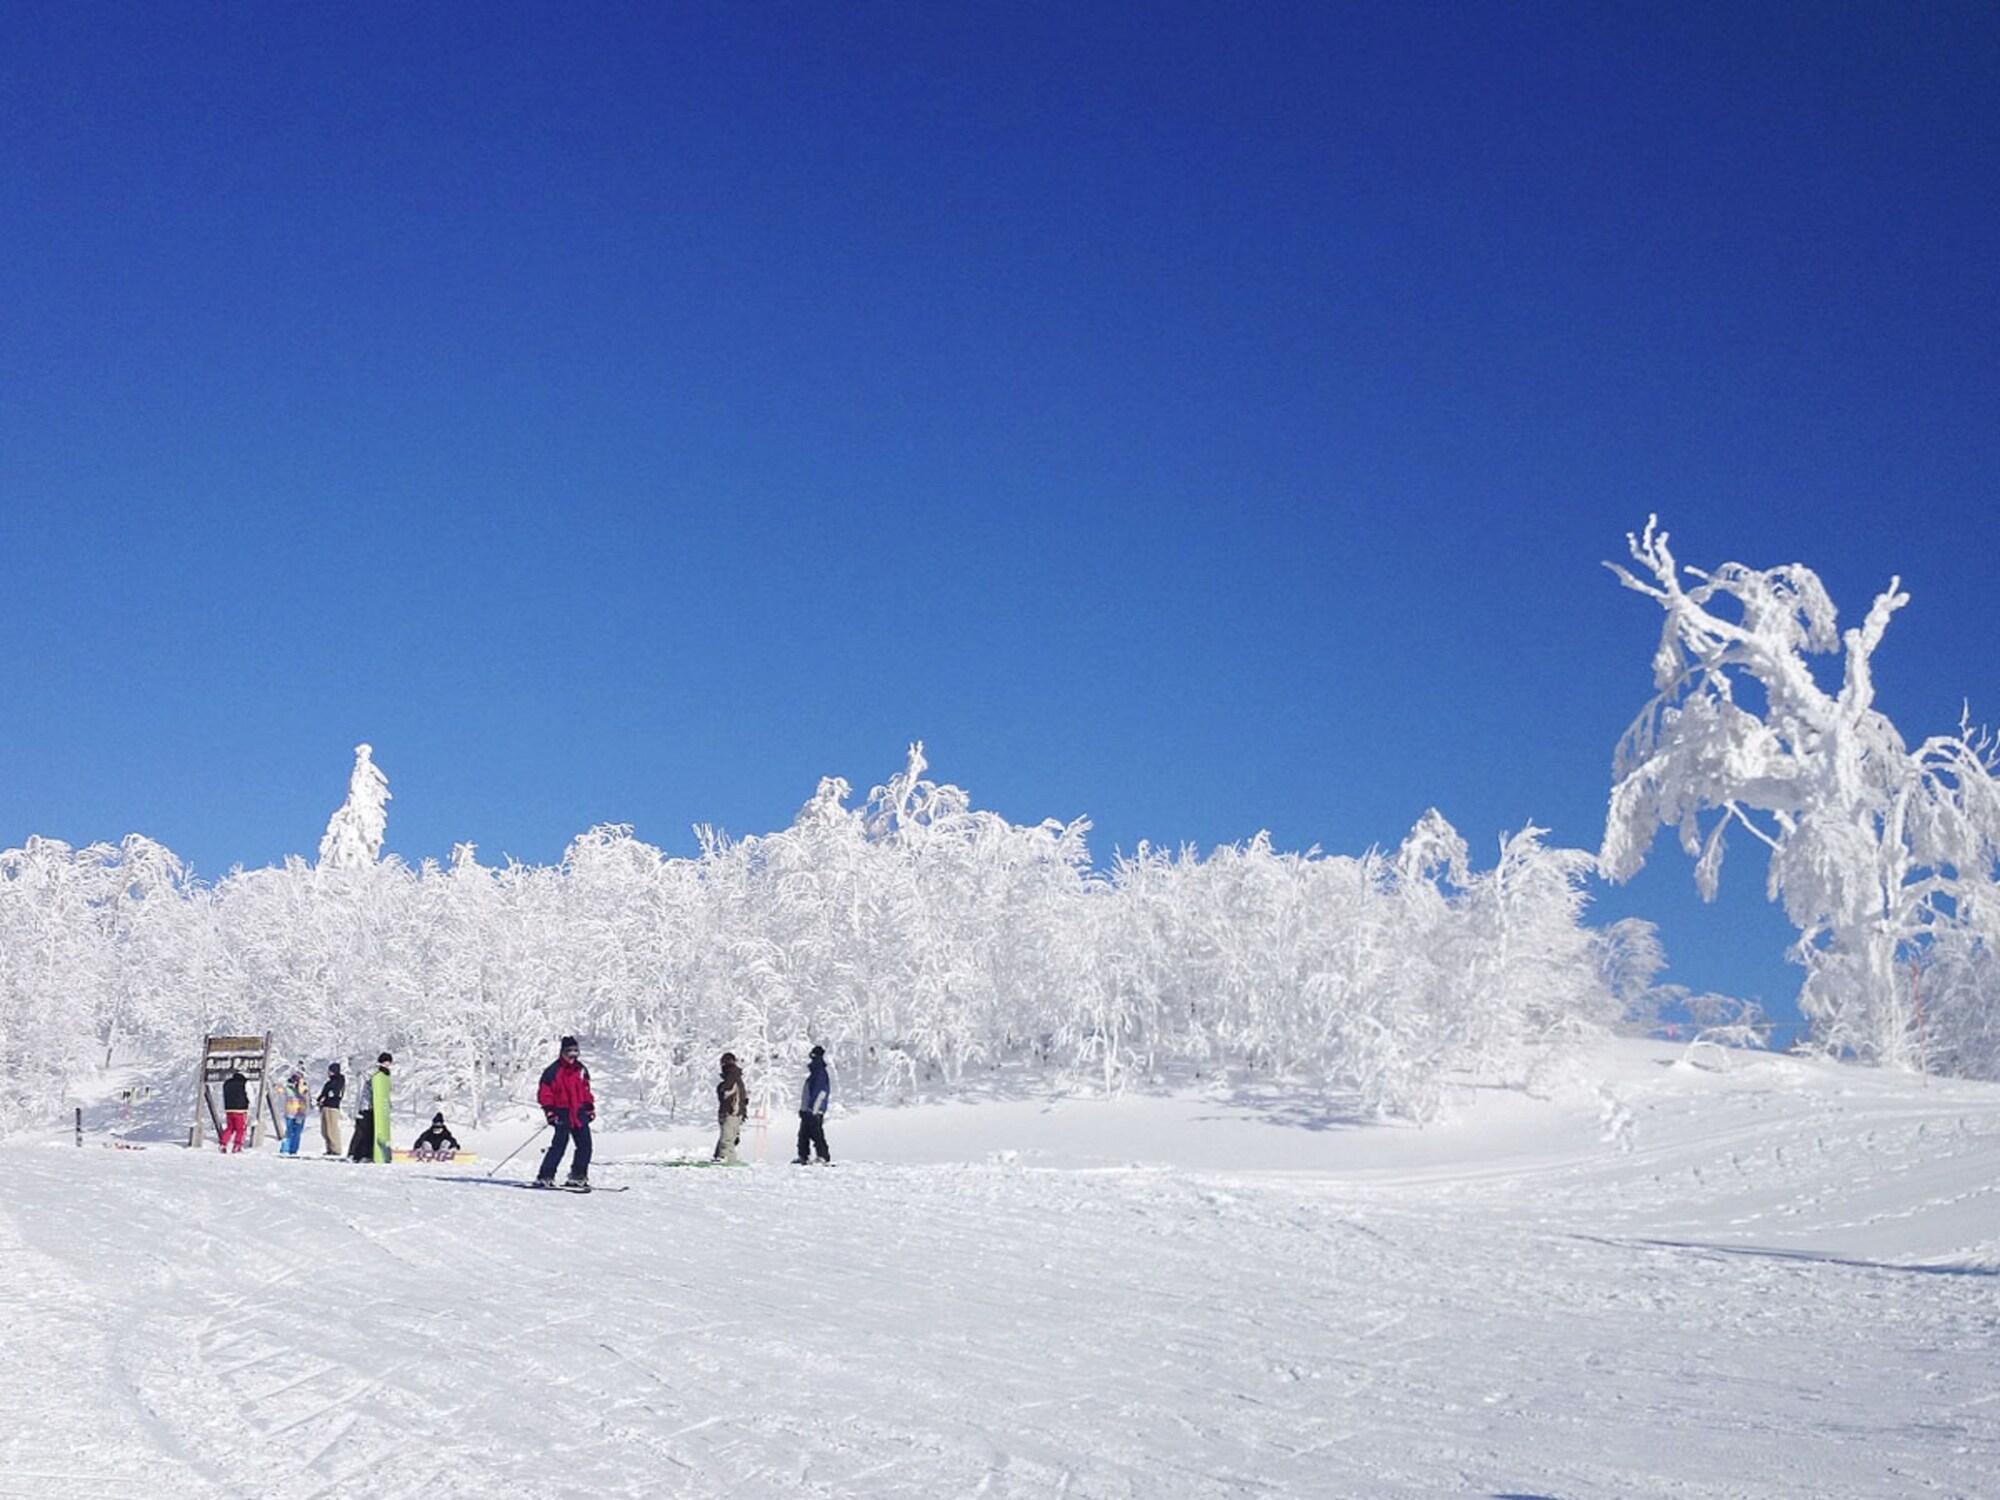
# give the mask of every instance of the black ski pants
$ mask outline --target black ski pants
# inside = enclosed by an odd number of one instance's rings
[[[797,1152],[798,1160],[807,1160],[809,1150],[816,1152],[818,1159],[822,1161],[830,1161],[830,1156],[823,1128],[823,1115],[807,1110],[801,1110]]]
[[[566,1120],[560,1120],[552,1125],[553,1140],[542,1161],[539,1177],[544,1180],[553,1179],[571,1139],[575,1140],[576,1146],[569,1173],[571,1180],[587,1179],[592,1152],[590,1126],[585,1122],[573,1126]]]

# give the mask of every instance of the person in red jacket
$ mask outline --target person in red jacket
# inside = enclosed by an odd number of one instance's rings
[[[537,1100],[554,1132],[552,1144],[544,1156],[536,1182],[537,1187],[555,1188],[555,1173],[572,1138],[577,1144],[564,1186],[572,1190],[589,1191],[588,1169],[592,1151],[590,1127],[595,1111],[588,1070],[581,1062],[579,1043],[573,1035],[561,1039],[559,1059],[542,1072]]]

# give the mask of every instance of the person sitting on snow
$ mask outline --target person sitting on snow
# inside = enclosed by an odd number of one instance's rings
[[[448,1158],[460,1149],[460,1144],[447,1127],[442,1112],[434,1113],[430,1127],[415,1142],[413,1154],[422,1159]]]

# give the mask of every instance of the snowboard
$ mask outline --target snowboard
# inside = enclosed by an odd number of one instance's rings
[[[370,1079],[374,1130],[373,1136],[375,1161],[379,1164],[387,1164],[393,1160],[389,1123],[391,1118],[390,1101],[390,1074],[378,1067]]]
[[[627,1161],[612,1164],[621,1167],[670,1168],[716,1168],[720,1167],[739,1168],[753,1165],[746,1161],[727,1162],[690,1157],[655,1161]]]
[[[566,1193],[577,1196],[589,1195],[580,1190],[563,1188],[560,1184],[553,1187],[541,1187],[532,1180],[513,1178],[496,1178],[473,1174],[431,1177],[429,1180],[460,1185],[475,1185],[536,1192],[554,1195]],[[603,1186],[593,1185],[589,1193],[616,1193],[630,1191],[629,1186]]]

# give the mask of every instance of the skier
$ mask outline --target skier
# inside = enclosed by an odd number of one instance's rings
[[[345,1079],[338,1061],[329,1063],[328,1076],[319,1093],[317,1103],[321,1113],[322,1132],[326,1155],[335,1156],[342,1154],[340,1112],[345,1086]]]
[[[590,1127],[595,1111],[589,1075],[580,1058],[580,1046],[575,1036],[561,1038],[559,1058],[542,1073],[537,1098],[554,1133],[552,1143],[545,1154],[536,1181],[537,1187],[555,1188],[555,1173],[572,1136],[577,1144],[564,1187],[577,1191],[589,1191],[588,1172],[592,1149]]]
[[[391,1052],[385,1051],[378,1055],[378,1065],[369,1079],[369,1094],[372,1110],[373,1160],[379,1164],[389,1164],[393,1159],[391,1125],[391,1078],[390,1069],[393,1059]]]
[[[808,1074],[802,1094],[796,1164],[803,1165],[810,1161],[809,1150],[816,1152],[820,1164],[830,1164],[830,1155],[824,1132],[823,1121],[830,1099],[830,1080],[822,1046],[816,1045],[811,1048]]]
[[[736,1149],[747,1112],[747,1089],[735,1054],[725,1052],[720,1059],[721,1077],[717,1086],[719,1135],[711,1160],[729,1164],[737,1163]]]
[[[218,1142],[223,1153],[240,1152],[244,1143],[250,1108],[247,1080],[241,1070],[233,1068],[223,1082],[223,1100],[225,1115],[225,1125]]]
[[[297,1156],[307,1112],[312,1103],[301,1071],[295,1070],[289,1074],[281,1095],[285,1124],[285,1136],[279,1150],[282,1155]]]
[[[413,1153],[421,1158],[449,1157],[460,1149],[460,1144],[447,1127],[441,1112],[436,1112],[429,1127],[415,1142]]]

